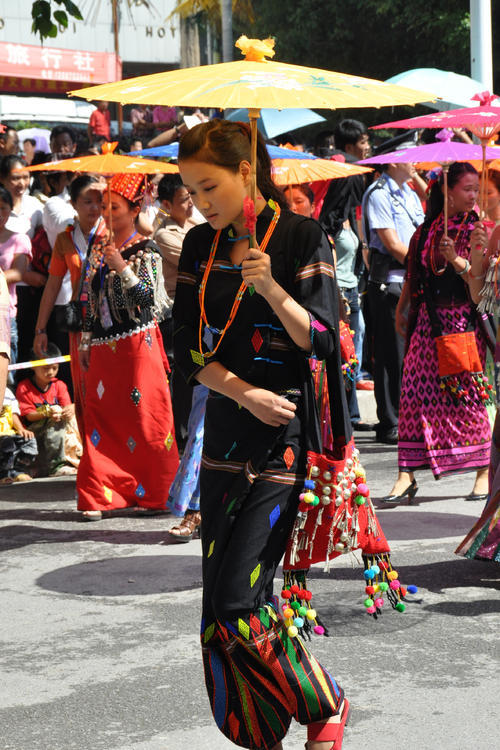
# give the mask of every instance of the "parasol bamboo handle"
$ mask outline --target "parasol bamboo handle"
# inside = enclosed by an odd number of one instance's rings
[[[111,193],[110,180],[109,177],[107,181],[108,183],[108,215],[109,219],[108,223],[108,227],[110,238],[110,244],[113,244],[114,240],[113,234],[112,217]]]
[[[448,238],[448,176],[449,164],[443,164],[442,168],[443,170],[443,197],[444,203],[443,207],[444,225],[444,237]]]
[[[257,186],[257,122],[260,115],[260,109],[249,109],[248,112],[251,130],[251,194],[250,196],[256,210]],[[255,228],[251,236],[251,247],[256,247],[257,245]]]
[[[482,155],[482,167],[481,171],[480,192],[480,199],[479,203],[480,209],[480,219],[483,220],[486,214],[485,206],[486,178],[486,146],[488,141],[482,137],[481,141]]]

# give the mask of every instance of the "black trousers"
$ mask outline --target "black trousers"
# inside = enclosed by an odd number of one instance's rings
[[[404,339],[397,334],[395,327],[395,312],[402,289],[402,283],[396,282],[384,285],[368,282],[368,297],[371,315],[374,359],[374,390],[377,406],[377,414],[379,422],[377,432],[384,433],[398,426],[399,403],[401,386],[401,378],[405,344]]]

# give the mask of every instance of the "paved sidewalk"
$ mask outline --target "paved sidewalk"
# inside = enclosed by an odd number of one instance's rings
[[[221,736],[212,721],[204,689],[198,640],[201,577],[199,540],[183,545],[169,545],[165,532],[172,518],[140,518],[124,514],[92,524],[81,524],[74,509],[74,480],[62,478],[0,488],[0,570],[2,585],[0,616],[2,678],[0,684],[0,750],[228,750],[234,746]],[[452,552],[481,509],[462,499],[472,486],[472,475],[434,482],[429,475],[421,474],[415,505],[382,510],[379,517],[393,549],[393,560],[403,582],[418,584],[419,594],[403,615],[388,610],[376,623],[363,612],[363,570],[355,560],[342,558],[335,562],[330,576],[317,566],[310,577],[316,606],[330,626],[331,638],[314,638],[313,650],[345,688],[354,710],[344,740],[344,750],[496,750],[498,743],[498,641],[500,598],[500,569],[496,564],[458,559]],[[374,443],[372,434],[362,434],[358,441],[374,498],[389,491],[396,469],[396,449]],[[284,750],[303,749],[304,730],[293,723]]]

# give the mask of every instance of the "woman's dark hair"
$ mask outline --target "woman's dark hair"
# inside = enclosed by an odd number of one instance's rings
[[[225,120],[216,119],[197,125],[182,136],[179,145],[178,161],[186,160],[194,157],[209,164],[213,164],[236,173],[241,162],[245,160],[251,163],[251,133],[249,124],[241,122],[232,122]],[[282,192],[273,181],[271,175],[271,161],[262,135],[258,132],[257,139],[257,185],[265,200],[273,199],[282,209],[287,207],[286,200]]]
[[[13,202],[12,197],[9,191],[2,185],[0,185],[0,202],[6,203],[6,204],[10,206],[11,210],[13,207]]]
[[[427,203],[427,210],[424,222],[424,225],[429,226],[439,215],[443,209],[444,203],[444,198],[442,190],[443,180],[443,173],[441,173],[439,179],[432,185]],[[460,180],[464,175],[469,174],[478,175],[477,171],[469,162],[454,162],[449,167],[447,183],[449,189],[452,189]]]
[[[24,159],[18,155],[12,154],[3,157],[0,161],[0,181],[8,178],[15,164],[21,164],[22,166],[26,166]]]
[[[165,174],[160,181],[158,185],[158,199],[161,201],[167,201],[172,202],[175,195],[176,191],[183,187],[182,179],[178,173],[172,174]]]
[[[24,138],[23,144],[24,146],[24,143],[29,143],[34,147],[36,147],[37,143],[35,139],[30,138],[26,138],[25,140]]]
[[[75,178],[70,184],[69,189],[70,196],[72,203],[76,202],[80,194],[83,190],[87,188],[94,183],[97,185],[98,181],[95,177],[88,175],[82,175]]]
[[[497,170],[492,170],[488,172],[488,176],[487,177],[488,181],[493,183],[497,190],[498,191],[500,192],[500,172],[496,171]]]
[[[287,190],[296,189],[303,193],[303,195],[310,201],[311,205],[315,202],[315,197],[313,192],[310,186],[306,183],[302,184],[297,184],[287,185],[284,189],[285,195]]]

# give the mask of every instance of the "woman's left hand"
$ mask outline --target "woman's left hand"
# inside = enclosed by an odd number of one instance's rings
[[[110,269],[120,273],[127,265],[121,254],[114,245],[105,245],[103,252],[104,261]]]
[[[484,249],[488,246],[488,235],[485,227],[482,222],[476,222],[470,236],[470,243],[471,251],[476,251],[482,255],[484,253]]]
[[[450,237],[446,237],[443,235],[440,241],[439,249],[444,258],[449,262],[452,262],[457,256],[455,245],[454,241]]]
[[[263,252],[257,248],[250,248],[245,258],[242,263],[242,277],[247,287],[253,286],[258,293],[265,297],[269,293],[276,282],[272,276],[270,256]]]

